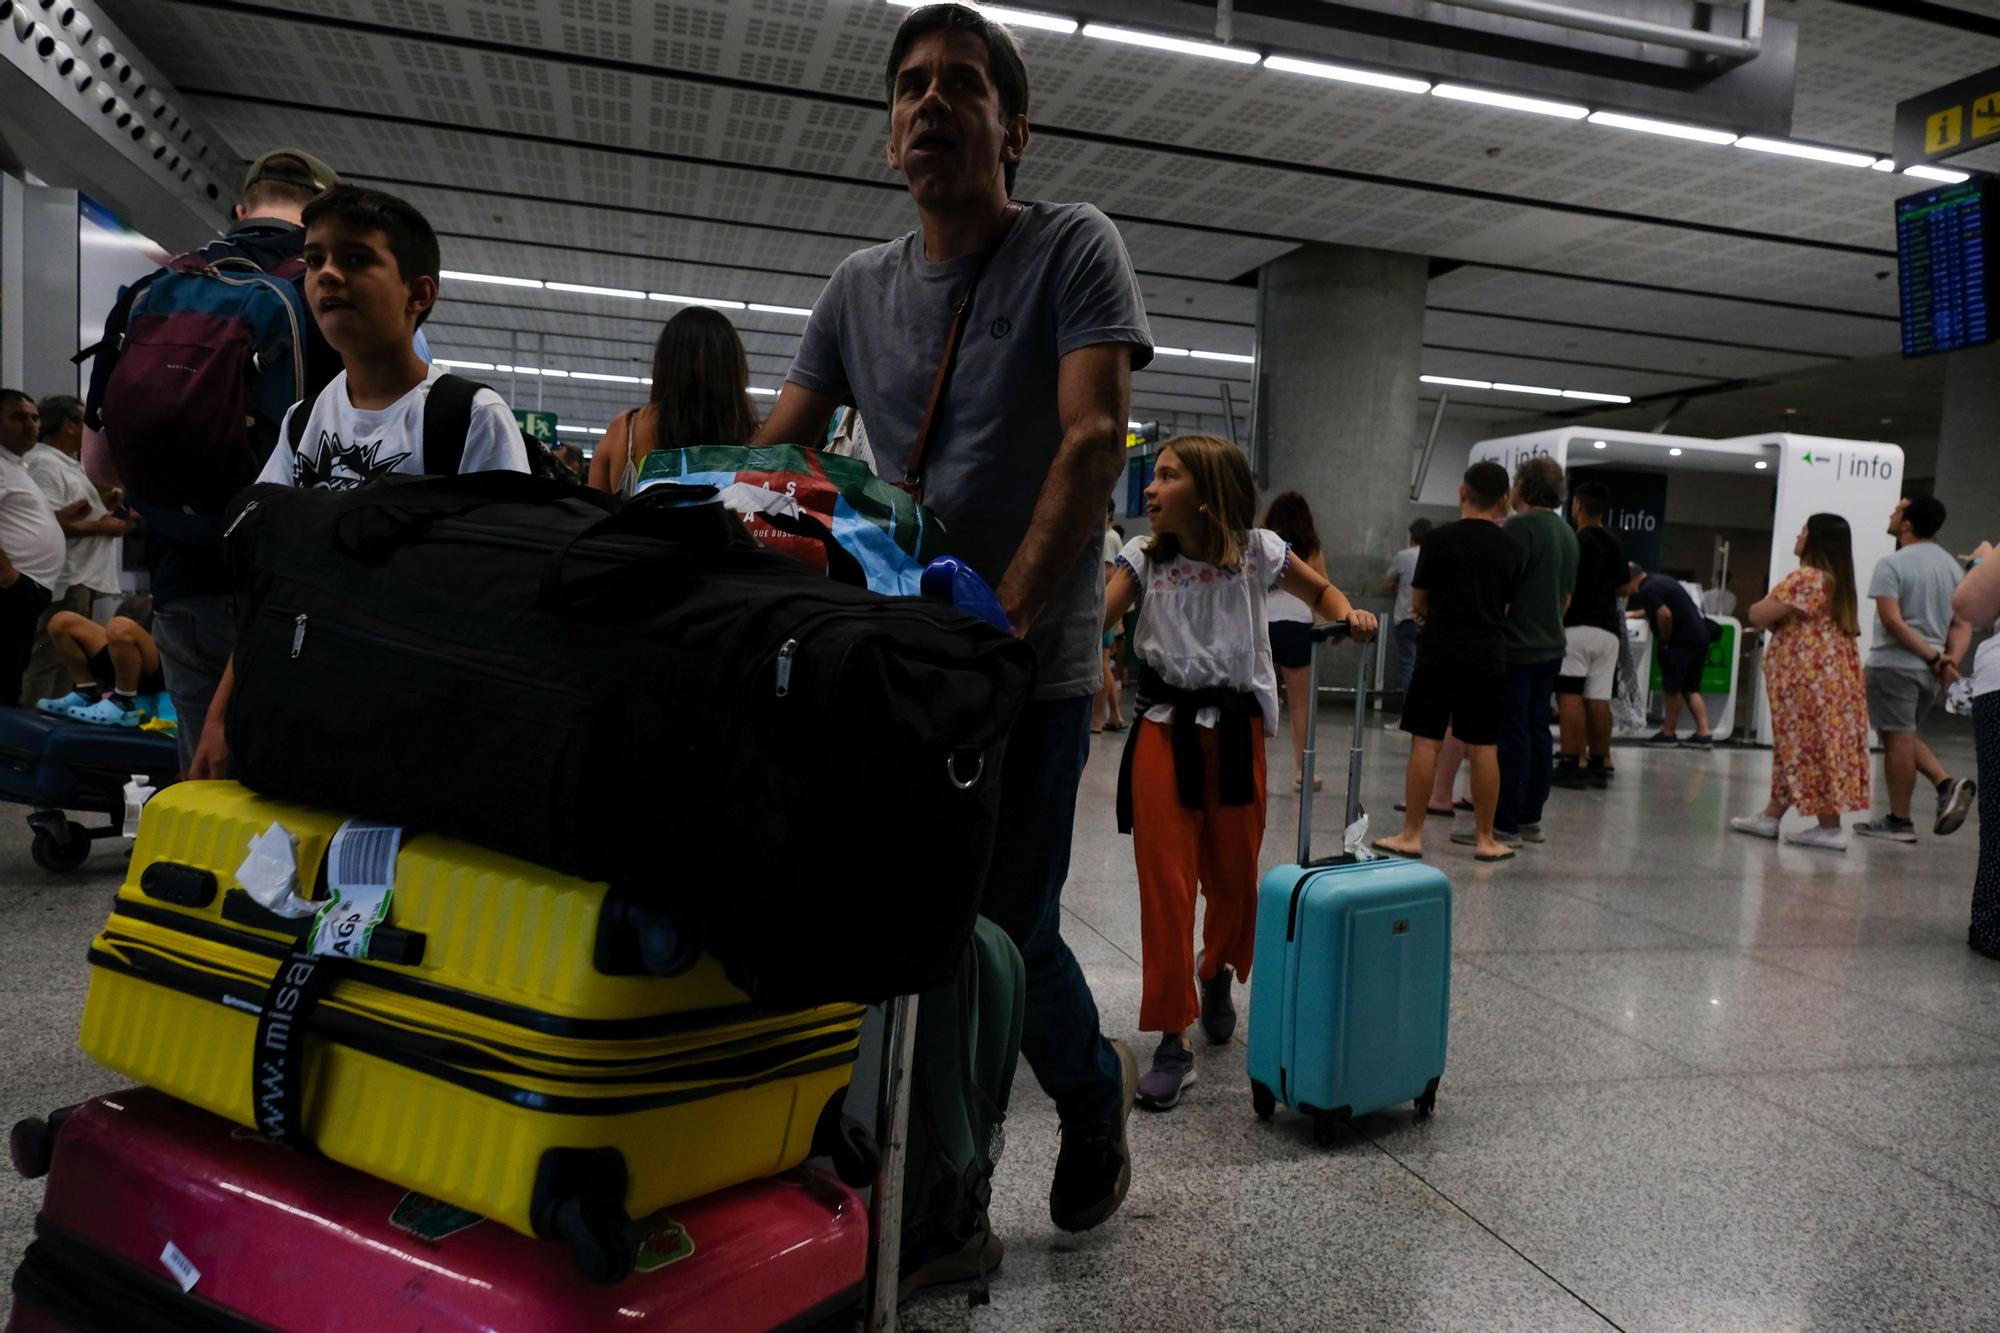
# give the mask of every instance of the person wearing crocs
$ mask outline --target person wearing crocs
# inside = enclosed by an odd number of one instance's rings
[[[1792,807],[1816,817],[1818,826],[1789,836],[1789,843],[1843,853],[1848,845],[1840,814],[1870,808],[1871,765],[1867,745],[1867,702],[1858,649],[1859,630],[1850,526],[1839,514],[1811,514],[1794,545],[1801,565],[1748,610],[1749,627],[1772,632],[1763,667],[1773,724],[1771,797],[1762,813],[1729,820],[1735,831],[1776,840],[1782,816]]]
[[[1891,513],[1889,530],[1898,548],[1875,565],[1868,591],[1878,613],[1878,627],[1865,667],[1870,724],[1882,738],[1889,811],[1883,818],[1855,825],[1856,835],[1910,844],[1918,840],[1910,808],[1919,771],[1935,789],[1938,807],[1931,832],[1942,837],[1961,827],[1977,794],[1972,781],[1954,778],[1916,732],[1941,695],[1958,679],[1970,640],[1970,625],[1952,615],[1951,599],[1963,575],[1959,562],[1933,539],[1947,517],[1943,502],[1927,496],[1900,500]]]
[[[1163,444],[1145,500],[1153,532],[1124,546],[1107,592],[1104,624],[1113,624],[1143,592],[1144,601],[1135,636],[1143,660],[1134,723],[1121,765],[1118,789],[1118,829],[1132,835],[1140,894],[1143,983],[1139,1028],[1161,1034],[1150,1068],[1137,1082],[1138,1105],[1168,1111],[1195,1080],[1194,1056],[1184,1032],[1198,1018],[1211,1044],[1227,1043],[1235,1029],[1232,981],[1247,980],[1253,959],[1259,859],[1266,815],[1265,737],[1277,734],[1277,677],[1266,625],[1266,604],[1281,588],[1323,620],[1349,623],[1357,641],[1371,640],[1377,625],[1270,530],[1253,528],[1257,492],[1248,461],[1236,444],[1205,435],[1184,435]],[[1197,890],[1206,903],[1201,955],[1192,950]]]
[[[1403,704],[1402,728],[1414,738],[1406,772],[1404,822],[1400,833],[1376,841],[1377,849],[1421,859],[1426,797],[1430,796],[1447,731],[1461,742],[1469,759],[1476,826],[1472,838],[1476,859],[1492,863],[1513,858],[1514,850],[1495,839],[1494,820],[1500,785],[1498,750],[1505,718],[1507,613],[1521,583],[1525,554],[1501,528],[1507,513],[1510,488],[1506,469],[1489,460],[1468,467],[1459,490],[1460,520],[1432,529],[1424,541],[1413,578],[1414,610],[1423,623],[1416,668]]]
[[[143,721],[138,696],[158,693],[166,688],[160,653],[150,633],[152,598],[142,595],[128,599],[104,627],[75,612],[58,612],[49,622],[48,633],[74,689],[60,697],[39,700],[39,711],[99,725],[137,729]]]

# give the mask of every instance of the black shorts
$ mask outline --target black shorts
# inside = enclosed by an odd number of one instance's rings
[[[1497,745],[1500,739],[1504,721],[1505,671],[1496,663],[1467,662],[1464,658],[1447,655],[1419,656],[1404,702],[1401,727],[1412,736],[1441,741],[1447,728],[1465,745]]]
[[[1663,693],[1670,695],[1699,694],[1707,655],[1707,644],[1697,647],[1676,645],[1670,642],[1659,648],[1659,664]]]
[[[1269,639],[1276,665],[1281,668],[1301,669],[1310,665],[1311,651],[1311,625],[1305,622],[1289,621],[1273,621],[1268,624]]]
[[[88,663],[93,679],[106,690],[112,689],[115,679],[115,670],[107,647],[100,650],[89,659]],[[166,689],[163,675],[158,669],[142,678],[136,693],[145,694],[157,693]]]

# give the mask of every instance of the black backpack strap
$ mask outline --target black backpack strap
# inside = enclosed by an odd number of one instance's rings
[[[475,395],[486,386],[467,378],[447,373],[432,383],[425,403],[422,441],[425,474],[437,476],[455,476],[460,472]]]
[[[313,408],[317,400],[309,402],[302,400],[294,405],[287,415],[285,425],[286,440],[292,453],[296,455],[302,444],[305,430]]]

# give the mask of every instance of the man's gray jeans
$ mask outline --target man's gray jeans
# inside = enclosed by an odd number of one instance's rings
[[[161,655],[164,677],[178,717],[178,742],[183,771],[190,769],[214,693],[233,652],[236,632],[234,597],[229,593],[181,598],[155,608],[152,633]]]

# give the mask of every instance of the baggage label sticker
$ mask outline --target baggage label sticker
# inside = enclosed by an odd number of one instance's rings
[[[386,919],[393,890],[394,870],[403,831],[401,827],[350,820],[343,824],[330,842],[327,855],[329,897],[315,918],[309,953],[353,959],[366,958],[374,929]]]
[[[389,1223],[393,1227],[425,1241],[437,1242],[484,1221],[482,1216],[421,1193],[412,1191],[404,1194],[390,1214]]]
[[[664,1214],[656,1219],[657,1224],[648,1231],[638,1248],[634,1264],[634,1272],[649,1273],[690,1257],[695,1251],[694,1242],[682,1225]]]
[[[181,1250],[170,1239],[159,1256],[161,1261],[184,1293],[192,1290],[201,1278],[199,1271]]]

